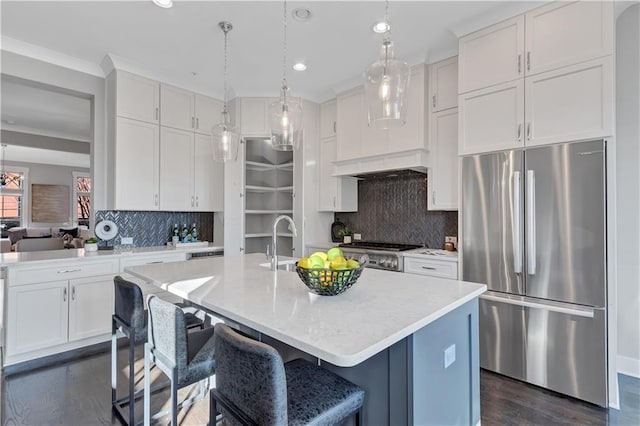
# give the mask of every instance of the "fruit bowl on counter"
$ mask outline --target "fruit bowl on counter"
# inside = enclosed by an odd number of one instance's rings
[[[329,296],[337,295],[349,289],[359,278],[368,260],[367,256],[363,256],[359,261],[354,259],[345,259],[340,248],[336,247],[325,253],[321,252],[317,252],[306,258],[301,258],[296,264],[296,271],[300,278],[310,291],[318,295]]]

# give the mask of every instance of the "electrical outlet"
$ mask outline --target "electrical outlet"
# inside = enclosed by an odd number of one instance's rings
[[[361,239],[361,234],[358,233],[354,233],[353,236],[354,241],[362,240]]]
[[[452,345],[445,349],[444,354],[444,366],[445,370],[447,368],[455,362],[456,358],[456,348],[454,343],[453,345]]]
[[[454,248],[457,247],[457,237],[453,236],[445,236],[445,242],[452,242],[454,244]]]
[[[124,245],[133,245],[133,237],[121,237],[121,244]]]

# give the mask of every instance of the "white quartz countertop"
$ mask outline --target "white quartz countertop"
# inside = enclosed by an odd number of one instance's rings
[[[201,259],[194,261],[127,267],[125,271],[228,318],[265,334],[330,363],[345,367],[356,365],[480,295],[487,287],[481,284],[379,270],[367,268],[353,287],[338,296],[320,296],[310,293],[295,272],[273,271],[258,265],[266,262],[264,254],[251,254],[243,256],[231,256]]]
[[[401,253],[403,257],[409,257],[427,259],[447,261],[456,262],[458,261],[458,251],[449,251],[438,249],[419,248],[402,252]]]
[[[101,250],[94,252],[87,252],[83,249],[67,249],[44,251],[23,252],[3,253],[0,257],[0,267],[10,266],[18,264],[42,262],[50,263],[57,261],[63,261],[89,259],[99,259],[127,257],[133,256],[148,255],[155,253],[161,253],[163,254],[175,252],[180,253],[193,253],[215,251],[223,251],[224,247],[211,245],[204,247],[192,247],[176,248],[171,246],[139,247],[127,250],[116,249],[110,250]]]

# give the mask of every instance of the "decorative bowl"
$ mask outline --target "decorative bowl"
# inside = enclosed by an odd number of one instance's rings
[[[318,295],[329,296],[337,295],[349,289],[359,278],[366,263],[366,259],[362,259],[359,268],[351,269],[310,268],[309,269],[300,267],[296,261],[296,271],[300,278],[310,291]]]

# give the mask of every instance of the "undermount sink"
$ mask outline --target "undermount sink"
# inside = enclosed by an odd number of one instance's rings
[[[279,261],[277,265],[277,269],[280,270],[291,272],[295,272],[296,270],[296,265],[297,260],[288,260],[284,261]],[[271,265],[268,261],[267,263],[263,263],[259,264],[259,266],[265,268],[270,269]]]

